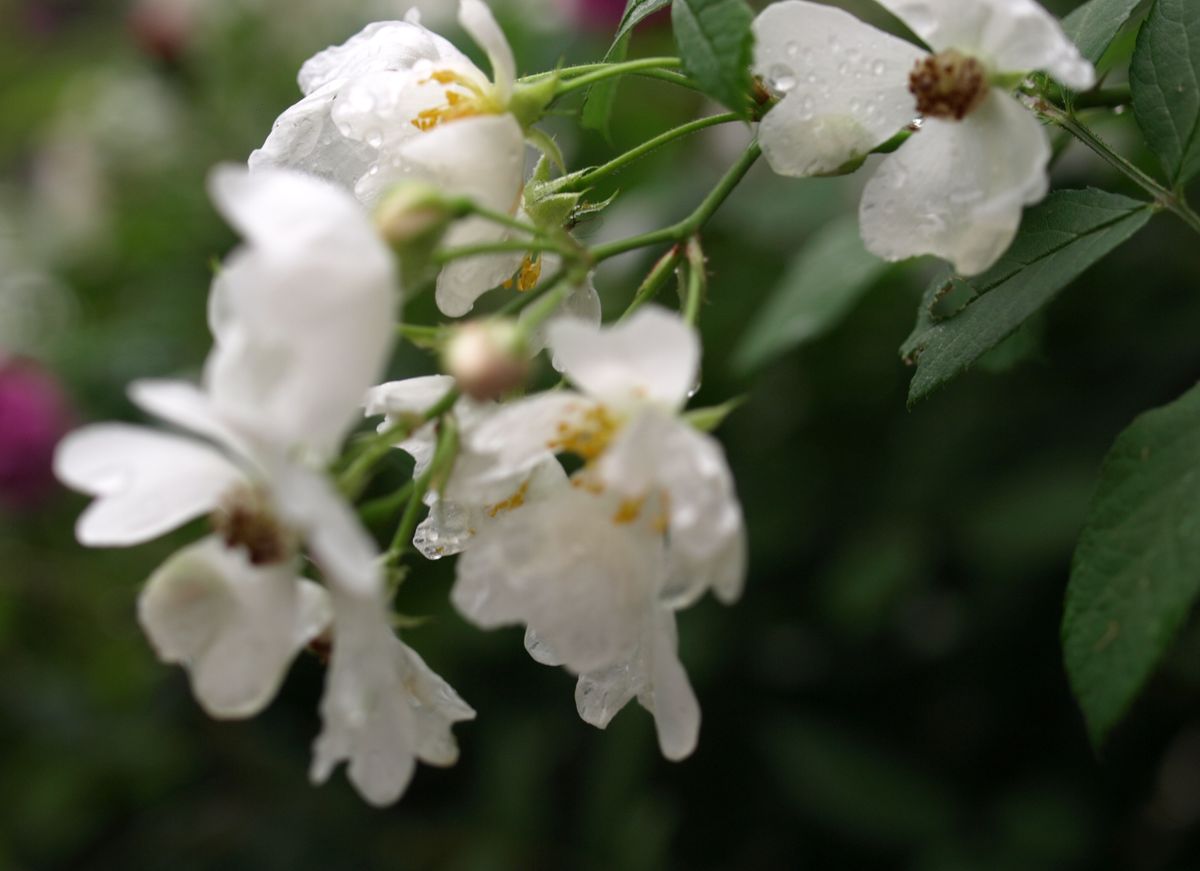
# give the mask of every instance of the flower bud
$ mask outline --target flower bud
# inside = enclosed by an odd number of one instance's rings
[[[414,245],[436,243],[454,216],[452,207],[446,200],[441,190],[435,186],[421,181],[409,181],[400,184],[390,191],[375,212],[375,222],[385,240],[398,250]]]
[[[0,361],[0,504],[19,508],[34,506],[52,492],[54,484],[52,461],[55,446],[70,424],[70,408],[64,392],[52,374],[30,361]]]
[[[446,371],[453,376],[464,394],[481,401],[495,399],[523,385],[529,373],[530,364],[519,329],[512,320],[485,320],[466,323],[457,328],[443,350],[443,363]]]

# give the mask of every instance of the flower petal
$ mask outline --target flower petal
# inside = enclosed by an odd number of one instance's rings
[[[744,521],[731,474],[720,444],[713,438],[655,409],[648,409],[633,418],[598,462],[599,476],[617,492],[628,498],[644,498],[655,493],[664,493],[672,568],[670,580],[661,592],[662,600],[675,609],[688,606],[711,588],[727,604],[739,597],[746,573]]]
[[[574,319],[598,329],[602,320],[601,300],[593,281],[593,275],[589,273],[583,282],[575,288],[549,317],[529,334],[527,345],[529,352],[534,355],[538,354],[547,347],[549,340],[549,325],[559,318],[567,318]],[[557,272],[559,259],[556,255],[543,255],[542,275],[547,278]],[[556,370],[562,371],[563,365],[560,355],[552,355],[552,364]],[[525,321],[530,309],[526,307],[518,321]]]
[[[882,5],[898,17],[935,50],[954,49],[980,57],[994,72],[1013,73],[1044,71],[1070,87],[1080,89],[1091,87],[1095,79],[1094,69],[1066,36],[1057,20],[1045,8],[1031,0],[878,0]]]
[[[148,541],[212,510],[226,491],[244,479],[243,473],[220,453],[201,442],[123,424],[97,424],[75,431],[61,442],[55,456],[55,473],[65,485],[97,498],[80,517],[75,531],[80,542],[88,546],[128,546]]]
[[[843,10],[802,0],[788,0],[767,6],[753,24],[756,37],[754,71],[784,97],[762,120],[758,133],[767,161],[778,174],[801,177],[835,172],[847,162],[862,157],[913,121],[916,114],[914,99],[908,89],[908,74],[925,52],[915,46],[865,24]]]
[[[334,592],[335,633],[333,651],[321,706],[323,730],[315,744],[311,775],[314,782],[324,782],[338,763],[347,760],[349,778],[366,801],[381,807],[397,800],[410,782],[417,757],[434,765],[452,765],[458,753],[450,729],[452,723],[473,718],[475,712],[410,649],[397,638],[388,624],[385,606],[378,598],[348,596]]]
[[[921,254],[934,254],[950,261],[962,275],[973,275],[988,269],[1010,245],[1018,229],[1024,206],[1039,202],[1047,193],[1050,150],[1044,131],[1034,116],[1007,94],[994,89],[982,106],[960,123],[928,119],[920,132],[884,161],[865,189],[860,208],[860,228],[868,249],[880,257],[894,261]]]
[[[298,81],[302,92],[307,95],[331,84],[376,72],[404,70],[410,69],[421,61],[462,60],[466,58],[450,42],[421,26],[404,21],[383,21],[370,24],[343,44],[325,49],[305,62],[300,71]]]
[[[182,381],[159,379],[141,379],[130,384],[127,391],[134,404],[147,413],[191,433],[205,437],[248,460],[253,457],[253,450],[240,435],[230,429],[218,414],[209,396],[193,384]]]
[[[485,629],[523,622],[571,669],[581,674],[605,668],[626,658],[637,645],[642,614],[653,602],[664,567],[660,537],[614,521],[618,503],[568,486],[551,498],[506,514],[482,531],[459,561],[451,600],[465,617]]]
[[[212,175],[213,199],[248,242],[226,262],[221,281],[221,329],[206,368],[205,383],[221,416],[267,443],[306,450],[323,458],[331,456],[358,415],[361,398],[383,369],[393,343],[397,301],[393,258],[358,203],[345,190],[299,173],[276,171],[249,174],[244,170],[221,168]]]
[[[139,619],[162,661],[182,664],[189,672],[195,697],[210,715],[221,718],[249,717],[261,711],[274,697],[295,654],[327,625],[331,616],[325,591],[310,582],[298,581],[293,563],[261,567],[252,566],[241,551],[228,549],[216,538],[209,538],[176,554],[154,574],[139,597]]]
[[[696,384],[699,373],[700,345],[696,332],[677,315],[657,306],[645,306],[627,321],[602,329],[578,320],[560,319],[549,327],[550,348],[561,362],[565,376],[586,393],[600,401],[620,406],[651,401],[673,409],[682,407]]]
[[[369,417],[383,415],[397,419],[406,416],[423,414],[455,387],[455,378],[445,375],[431,375],[390,382],[373,387],[367,393],[365,401],[365,414]]]
[[[486,53],[492,68],[497,97],[501,104],[506,106],[511,98],[516,76],[516,65],[511,46],[487,5],[480,0],[461,0],[458,18],[462,27]]]
[[[366,142],[347,138],[339,129],[331,112],[337,104],[341,83],[336,82],[310,94],[285,110],[274,123],[265,143],[249,155],[248,168],[255,173],[267,170],[290,169],[328,180],[350,190],[367,171],[377,157],[377,150]]]

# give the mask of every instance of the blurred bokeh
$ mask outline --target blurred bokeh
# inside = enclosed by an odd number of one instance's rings
[[[707,348],[701,404],[750,397],[721,430],[748,514],[753,565],[744,601],[731,609],[707,602],[681,615],[682,652],[704,709],[700,750],[682,765],[660,760],[649,715],[631,706],[603,733],[576,718],[570,676],[531,662],[516,631],[477,633],[448,607],[450,565],[423,564],[402,591],[403,610],[430,618],[405,638],[478,709],[479,720],[457,728],[463,760],[451,771],[422,768],[401,804],[381,812],[366,807],[340,777],[316,790],[305,779],[323,670],[302,656],[276,704],[250,723],[213,723],[191,700],[183,673],[157,663],[133,616],[138,586],[163,557],[196,531],[131,551],[83,551],[70,532],[83,500],[57,489],[45,472],[55,438],[74,422],[135,416],[123,388],[133,377],[196,375],[209,344],[203,310],[213,262],[235,243],[206,200],[205,175],[215,162],[243,160],[296,95],[295,72],[307,55],[408,4],[344,0],[10,0],[0,4],[0,796],[0,869],[720,869],[910,869],[918,871],[1026,871],[1030,869],[1194,869],[1200,866],[1200,638],[1193,626],[1108,748],[1093,754],[1063,674],[1057,636],[1067,569],[1101,456],[1135,414],[1174,398],[1200,376],[1200,254],[1182,226],[1163,215],[979,368],[910,412],[904,407],[908,373],[898,357],[931,263],[892,267],[832,333],[749,373],[730,362],[751,318],[810,236],[853,210],[864,177],[795,183],[757,169],[719,215],[707,237],[713,280],[702,323]],[[587,238],[610,238],[661,225],[687,212],[748,140],[746,131],[723,127],[656,154],[612,182],[622,193],[605,218],[580,229]],[[622,2],[515,0],[496,4],[525,73],[600,57]],[[625,87],[609,142],[563,118],[549,124],[578,167],[712,108],[662,82]],[[1076,145],[1058,162],[1059,185],[1126,188]],[[618,310],[650,263],[636,255],[613,264],[598,279],[610,313]],[[651,22],[634,41],[637,53],[670,53],[670,30]],[[1104,122],[1104,134],[1144,162],[1129,116]],[[424,0],[425,21],[454,34],[452,0]],[[411,348],[397,354],[394,376],[430,372],[432,359]],[[419,297],[407,309],[414,322],[433,321],[432,301]],[[863,2],[848,5],[879,23],[887,18]]]

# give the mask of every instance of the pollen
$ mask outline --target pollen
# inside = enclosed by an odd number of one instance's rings
[[[524,505],[528,494],[529,482],[525,481],[513,495],[502,501],[486,507],[486,511],[489,517],[494,518],[502,513],[510,511],[520,507]]]
[[[628,499],[621,502],[612,519],[613,523],[619,525],[628,525],[637,521],[641,515],[644,506],[646,501],[645,497],[633,499]]]
[[[591,462],[602,454],[620,429],[620,422],[603,405],[596,405],[589,408],[574,422],[561,422],[557,425],[555,437],[547,443],[547,448],[555,453],[567,453],[576,455],[586,462]]]
[[[251,564],[258,566],[280,563],[289,559],[294,549],[293,536],[279,521],[266,495],[251,487],[238,487],[223,498],[211,517],[212,528],[229,549],[243,548]]]
[[[954,50],[948,50],[919,60],[910,74],[909,90],[917,100],[917,110],[923,117],[961,121],[983,103],[990,90],[984,65],[977,59]]]
[[[426,132],[446,123],[491,112],[491,100],[481,87],[474,81],[458,73],[447,70],[438,70],[420,83],[427,84],[434,82],[443,86],[443,91],[446,102],[440,106],[422,111],[411,122],[419,131]]]
[[[538,255],[527,254],[515,276],[505,281],[502,285],[507,289],[511,289],[514,285],[519,292],[527,292],[537,286],[543,270],[543,259]]]

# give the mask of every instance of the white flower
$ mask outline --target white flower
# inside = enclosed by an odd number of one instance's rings
[[[274,696],[295,653],[333,626],[333,658],[322,708],[325,728],[316,746],[313,777],[323,781],[339,760],[350,759],[351,778],[370,802],[394,801],[409,779],[415,757],[443,765],[454,761],[448,723],[471,712],[391,631],[376,546],[319,468],[328,462],[355,418],[363,391],[379,376],[393,340],[396,297],[391,257],[351,195],[318,178],[275,170],[248,176],[244,170],[215,173],[212,189],[220,207],[247,240],[228,260],[214,284],[210,313],[216,343],[205,369],[204,390],[182,382],[143,381],[131,385],[130,396],[141,409],[190,434],[176,435],[119,423],[88,426],[67,437],[56,455],[56,471],[65,484],[95,497],[76,527],[80,542],[94,546],[127,546],[148,540],[208,513],[215,533],[174,556],[150,579],[139,599],[139,618],[162,659],[185,666],[199,702],[216,717],[245,717],[262,709]],[[299,578],[302,546],[321,571],[328,589]]]
[[[759,140],[774,171],[790,176],[826,175],[867,154],[920,115],[921,129],[884,161],[865,189],[860,209],[861,232],[869,251],[893,261],[928,252],[949,260],[961,274],[976,274],[990,267],[1012,243],[1025,206],[1041,201],[1048,189],[1049,144],[1038,120],[1005,90],[1030,71],[1044,71],[1071,88],[1084,89],[1094,84],[1095,74],[1050,14],[1032,0],[879,0],[936,51],[935,55],[868,26],[842,10],[803,0],[787,0],[769,6],[756,20],[755,70],[783,99],[763,118]]]
[[[435,490],[423,495],[430,513],[415,530],[413,543],[426,558],[435,560],[462,552],[477,533],[504,514],[529,502],[539,500],[566,484],[566,475],[549,450],[530,470],[522,469],[507,477],[495,476],[484,485],[480,479],[492,471],[493,457],[472,451],[469,444],[470,434],[500,407],[494,402],[478,402],[463,396],[455,403],[454,412],[459,429],[461,446],[451,474],[440,493]],[[366,416],[386,415],[378,430],[384,433],[405,418],[420,415],[455,387],[455,380],[447,375],[419,377],[380,385],[367,393]],[[414,479],[421,477],[429,468],[437,443],[436,424],[430,421],[395,446],[414,458]]]
[[[343,45],[328,49],[309,60],[300,71],[300,86],[306,97],[281,115],[263,147],[250,156],[250,167],[288,166],[330,178],[354,190],[363,202],[374,207],[395,183],[412,178],[432,182],[449,195],[464,196],[489,209],[514,215],[519,207],[525,173],[524,128],[509,110],[515,87],[515,64],[511,48],[482,0],[461,0],[459,22],[486,51],[494,74],[491,80],[463,54],[437,35],[412,22],[382,22],[371,25]],[[509,277],[515,267],[509,255],[468,258],[448,264],[438,278],[438,307],[450,317],[466,314],[480,295]],[[489,243],[507,238],[507,229],[481,218],[468,218],[452,226],[444,241],[449,246]]]
[[[490,468],[476,476],[478,486],[493,480],[506,480],[541,463],[546,452],[573,454],[587,462],[580,480],[593,490],[613,491],[631,510],[647,502],[660,501],[676,572],[667,596],[673,605],[687,605],[711,588],[725,602],[738,598],[744,577],[744,528],[741,510],[720,446],[709,436],[696,431],[678,416],[698,379],[700,348],[695,331],[674,314],[650,305],[623,323],[604,329],[564,317],[549,327],[550,350],[561,362],[566,378],[580,389],[549,392],[505,406],[463,438],[472,451],[494,458]]]
[[[430,670],[418,654],[400,641],[387,622],[383,603],[357,597],[346,597],[334,592],[335,640],[321,711],[325,728],[315,744],[311,775],[314,782],[324,782],[338,763],[347,759],[349,779],[368,802],[381,807],[399,799],[412,776],[416,758],[431,765],[448,766],[455,764],[459,750],[449,728],[454,722],[473,719],[475,714],[443,679]]]

